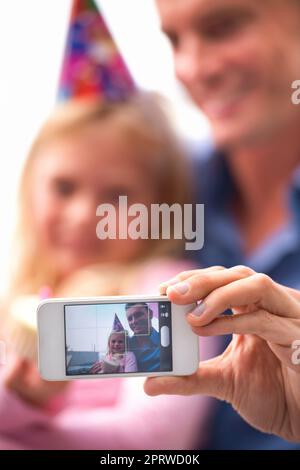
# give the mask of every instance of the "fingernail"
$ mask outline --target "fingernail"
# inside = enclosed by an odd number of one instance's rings
[[[191,313],[193,315],[198,317],[202,315],[204,312],[206,308],[206,304],[204,302],[200,302],[197,306]]]
[[[171,286],[169,287],[174,290],[181,295],[183,295],[187,293],[189,289],[189,284],[185,282],[181,282]]]

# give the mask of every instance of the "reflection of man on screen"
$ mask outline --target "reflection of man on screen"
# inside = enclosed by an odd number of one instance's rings
[[[152,323],[153,311],[148,307],[147,303],[141,302],[136,303],[132,302],[133,303],[127,303],[125,307],[128,323],[130,328],[133,332],[133,336],[128,338],[129,348],[135,355],[137,360],[138,370],[140,372],[154,372],[160,370],[160,342],[159,333],[153,328]]]

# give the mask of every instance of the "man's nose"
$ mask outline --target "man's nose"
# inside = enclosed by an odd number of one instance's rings
[[[221,78],[226,61],[216,46],[199,38],[198,38],[196,34],[183,39],[174,54],[175,68],[176,76],[188,89],[196,85],[198,86],[205,85],[205,86],[213,84]]]

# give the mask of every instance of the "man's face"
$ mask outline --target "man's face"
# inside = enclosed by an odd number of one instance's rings
[[[161,20],[162,28],[170,39],[173,48],[176,74],[179,79],[185,86],[194,101],[210,120],[217,144],[227,146],[256,142],[261,139],[269,138],[280,128],[299,118],[300,109],[291,103],[291,83],[300,76],[300,4],[294,0],[156,0]]]
[[[151,312],[149,308],[142,305],[135,305],[126,310],[126,314],[129,325],[131,329],[135,335],[149,334],[151,317]]]

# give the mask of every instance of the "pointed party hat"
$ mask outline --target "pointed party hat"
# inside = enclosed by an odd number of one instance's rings
[[[115,314],[113,323],[112,330],[118,332],[124,332],[124,328],[117,314]]]
[[[94,0],[73,0],[70,22],[62,68],[58,93],[59,100],[64,100],[72,98],[95,98],[112,101],[125,100],[135,89],[135,84],[120,53]]]

